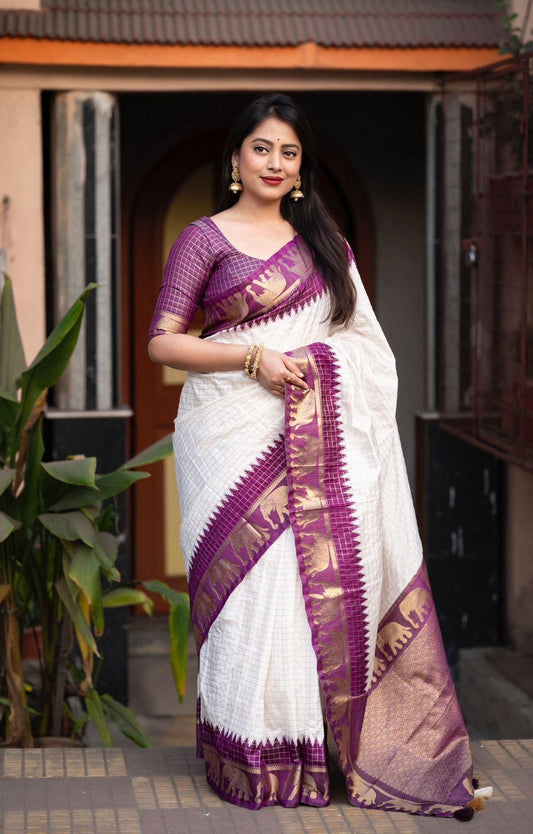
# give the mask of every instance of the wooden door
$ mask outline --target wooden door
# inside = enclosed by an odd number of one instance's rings
[[[138,190],[125,219],[125,236],[123,252],[125,284],[123,296],[123,340],[125,347],[123,362],[128,379],[127,392],[134,411],[130,446],[134,455],[171,432],[186,374],[151,363],[147,353],[148,329],[162,280],[164,265],[171,245],[182,230],[196,217],[213,214],[216,176],[223,138],[218,132],[179,147],[159,160]],[[132,492],[129,533],[134,558],[133,575],[136,580],[159,579],[177,589],[186,590],[187,586],[184,566],[179,544],[179,504],[176,487],[173,457],[147,468],[152,476],[136,484]],[[190,330],[200,332],[203,318],[198,314]],[[155,599],[156,611],[165,607]]]

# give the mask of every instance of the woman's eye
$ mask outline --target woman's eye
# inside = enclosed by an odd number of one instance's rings
[[[295,158],[296,156],[296,152],[294,151],[287,151],[286,150],[285,155],[291,158]]]
[[[255,149],[257,151],[261,151],[259,152],[266,151],[268,150],[265,147],[261,146],[256,146]]]

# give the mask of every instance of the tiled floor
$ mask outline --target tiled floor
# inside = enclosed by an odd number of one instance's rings
[[[461,824],[453,820],[413,817],[405,814],[360,810],[349,805],[340,776],[333,777],[332,805],[325,809],[300,808],[296,809],[269,808],[254,812],[231,806],[221,801],[205,784],[203,763],[196,759],[192,747],[146,749],[62,749],[33,750],[5,749],[0,752],[0,833],[5,834],[242,834],[343,834],[350,831],[359,834],[428,834],[454,830]],[[533,828],[533,740],[472,742],[476,771],[483,784],[493,784],[494,796],[485,810],[468,823],[468,834],[530,834]]]
[[[95,746],[86,749],[0,750],[0,834],[275,834],[420,834],[443,834],[463,825],[455,820],[413,817],[403,814],[361,810],[349,805],[341,774],[332,775],[332,804],[326,809],[301,808],[295,809],[267,808],[255,813],[224,803],[206,786],[203,763],[194,755],[196,652],[191,641],[189,660],[189,680],[185,702],[178,705],[168,659],[168,634],[163,624],[159,629],[140,628],[130,636],[130,702],[157,747],[142,751],[118,733],[114,735],[116,748],[108,750]],[[484,811],[476,815],[465,830],[469,834],[530,834],[533,830],[533,740],[481,741],[474,731],[472,746],[476,773],[482,784],[494,786],[494,796]],[[92,745],[102,744],[93,731],[88,736]]]

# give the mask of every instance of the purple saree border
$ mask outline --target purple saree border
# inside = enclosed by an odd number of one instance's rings
[[[441,760],[427,757],[427,772],[436,778],[435,795],[441,794],[441,802],[403,792],[417,783],[406,778],[401,791],[391,787],[375,776],[365,780],[359,761],[361,742],[364,738],[372,762],[372,740],[368,741],[366,727],[373,727],[376,721],[385,721],[391,736],[391,761],[401,753],[401,746],[395,744],[394,721],[389,716],[395,704],[387,704],[382,715],[381,699],[375,694],[406,649],[430,624],[430,635],[438,627],[431,591],[422,567],[392,605],[380,624],[375,647],[369,645],[366,595],[355,504],[346,472],[346,461],[341,415],[341,388],[339,363],[333,349],[318,342],[292,354],[303,371],[311,391],[305,392],[288,385],[286,393],[286,434],[290,519],[294,531],[305,602],[320,678],[325,695],[328,720],[338,749],[340,765],[346,777],[350,803],[359,807],[406,811],[422,815],[451,816],[472,798],[468,781],[471,771],[465,761],[460,719],[453,708],[444,720],[441,744],[445,744],[446,756]],[[374,681],[368,689],[368,666],[375,648]],[[462,750],[459,767],[453,767],[454,751]],[[438,781],[450,764],[452,780]],[[421,723],[422,728],[427,716],[422,702]],[[387,762],[381,764],[383,776],[387,775]],[[435,650],[441,662],[436,639]],[[376,668],[376,660],[385,666]],[[330,543],[324,548],[324,537]],[[386,699],[391,688],[386,687]]]
[[[315,268],[312,260],[303,240],[298,235],[276,253],[250,273],[240,284],[231,287],[209,300],[204,309],[207,323],[201,334],[203,338],[228,330],[236,330],[283,317],[283,315],[297,311],[327,291],[324,280]]]
[[[209,565],[211,558],[222,545],[242,516],[243,507],[249,509],[260,496],[266,485],[261,475],[262,470],[269,469],[273,477],[278,477],[283,474],[286,463],[283,437],[278,437],[240,477],[221,502],[196,544],[191,562],[189,581],[189,591],[193,597],[201,577]]]
[[[198,747],[198,756],[205,759],[207,780],[212,789],[224,799],[234,804],[253,810],[272,805],[296,808],[300,803],[322,808],[329,804],[329,777],[326,741],[294,740],[284,738],[266,742],[249,742],[198,719],[197,731]]]
[[[440,667],[447,687],[444,699],[447,705],[448,699],[454,692],[441,638],[436,611],[425,563],[423,562],[409,583],[390,607],[378,625],[373,676],[367,702],[367,712],[373,713],[378,687],[387,686],[389,674],[394,672],[402,678],[406,674],[402,659],[416,641],[422,638],[428,628],[432,654],[428,658],[423,647],[424,657],[430,668]],[[465,763],[464,768],[455,775],[456,785],[446,788],[444,798],[436,801],[390,784],[379,772],[369,773],[358,761],[347,781],[350,803],[358,807],[398,810],[413,814],[451,817],[473,798],[471,758],[465,754],[464,744],[468,744],[467,734],[458,708],[454,708],[446,706],[444,723],[441,732],[442,743],[439,747],[439,755],[449,747],[445,764],[450,758],[454,763],[460,755]],[[434,767],[437,773],[442,764],[430,757],[423,772],[430,773]],[[383,775],[389,772],[390,760],[387,755],[381,765]],[[429,704],[412,705],[416,712]],[[435,775],[435,785],[439,785],[439,776]],[[388,698],[392,708],[392,697],[389,690]],[[390,733],[395,739],[396,735],[391,726]]]
[[[369,641],[364,578],[360,554],[357,519],[346,473],[345,454],[340,411],[340,378],[338,362],[333,350],[323,343],[316,343],[292,354],[303,371],[310,390],[306,392],[292,386],[286,388],[286,436],[290,518],[294,532],[305,603],[318,665],[319,675],[326,698],[327,715],[339,752],[339,760],[344,771],[349,773],[355,761],[359,734],[364,714],[369,653]]]
[[[215,303],[223,299],[230,297],[235,291],[243,288],[248,283],[259,276],[271,265],[283,260],[287,253],[293,248],[297,249],[302,246],[303,240],[298,233],[294,237],[274,253],[266,260],[259,259],[248,255],[245,256],[257,261],[258,265],[248,275],[240,284],[233,285],[228,289],[220,292],[212,296],[211,300]],[[211,218],[208,217],[201,220],[207,219],[221,237],[229,244],[232,249],[235,249]],[[202,230],[202,224],[194,220],[192,225],[198,225]]]
[[[424,562],[398,598],[394,602],[379,623],[370,692],[372,692],[379,683],[390,672],[394,665],[393,661],[397,654],[413,642],[423,631],[431,614],[435,612],[435,607]],[[396,631],[394,635],[399,642],[393,646],[388,642],[394,638],[389,636],[388,627],[399,622],[405,627],[400,637]]]
[[[456,787],[452,792],[447,802],[440,803],[421,799],[410,795],[396,788],[389,787],[385,783],[374,780],[372,776],[357,768],[356,773],[361,779],[373,781],[372,799],[356,801],[349,794],[349,801],[354,807],[379,810],[391,812],[399,811],[418,816],[433,816],[441,818],[450,818],[454,817],[455,812],[465,807],[472,798],[471,794],[466,791],[463,782],[470,777],[466,771]]]
[[[285,451],[283,438],[278,438],[240,478],[225,497],[196,545],[189,572],[189,587],[193,625],[199,650],[211,626],[232,592],[269,547],[288,526],[286,503]]]
[[[226,328],[220,329],[235,330],[242,330],[247,329],[255,325],[267,322],[278,321],[285,317],[299,312],[311,303],[327,293],[327,289],[319,275],[315,274],[304,287],[297,288],[293,294],[284,301],[280,309],[267,311],[254,318],[244,321],[239,324]]]
[[[418,806],[423,809],[433,808],[437,804],[442,808],[444,803],[436,803],[433,801],[424,800],[419,797],[389,785],[384,780],[376,780],[372,775],[367,773],[361,768],[357,766],[356,770],[359,776],[366,781],[372,780],[374,790],[380,792],[383,802],[388,802],[393,795],[396,798]],[[450,817],[453,816],[454,809],[464,806],[465,800],[465,796],[464,787],[457,786],[452,793],[450,799],[449,804],[451,808],[436,815],[433,811],[431,815]],[[350,803],[357,807],[368,807],[367,803],[361,802],[359,803]],[[466,770],[462,775],[459,785],[462,785],[462,780],[468,777],[468,773]],[[414,813],[424,815],[424,810]],[[468,799],[473,798],[468,794]]]
[[[334,351],[321,342],[310,348],[323,388],[321,393],[324,427],[324,459],[325,471],[332,474],[325,480],[325,493],[329,511],[331,530],[337,556],[347,618],[351,625],[349,636],[352,664],[352,694],[361,695],[365,692],[369,659],[369,639],[366,609],[367,603],[364,588],[364,581],[356,512],[346,473],[345,451],[340,412],[341,383],[338,363]]]

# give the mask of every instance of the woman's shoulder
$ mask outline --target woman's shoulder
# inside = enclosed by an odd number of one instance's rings
[[[210,216],[202,216],[191,222],[187,228],[190,229],[200,230],[204,235],[210,230],[213,225]]]
[[[195,220],[184,228],[174,241],[169,250],[165,268],[165,274],[172,275],[183,272],[190,273],[195,272],[199,275],[207,276],[211,273],[217,261],[216,254],[206,230],[200,222]]]
[[[187,257],[196,254],[200,254],[204,257],[212,257],[213,253],[209,232],[209,228],[208,224],[203,222],[209,218],[201,217],[188,224],[178,235],[171,247],[170,253],[174,255],[178,254]]]
[[[178,239],[183,237],[186,241],[200,245],[204,245],[215,258],[221,253],[219,251],[225,242],[225,238],[216,224],[210,216],[202,216],[189,224],[183,231]]]
[[[180,233],[175,241],[183,240],[188,241],[200,241],[208,238],[209,227],[209,217],[202,216],[189,223]]]

